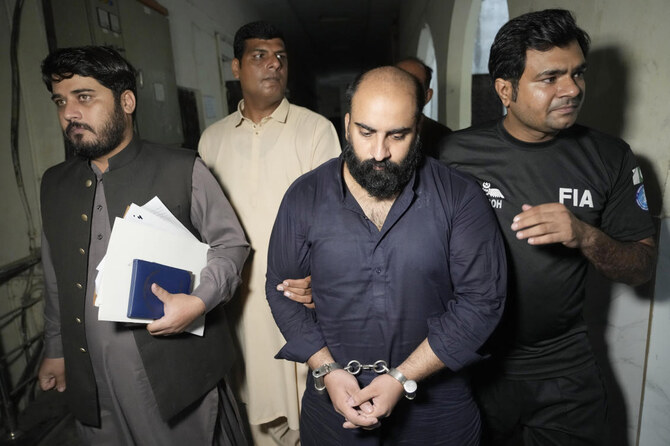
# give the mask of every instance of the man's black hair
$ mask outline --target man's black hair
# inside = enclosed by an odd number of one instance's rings
[[[370,73],[380,68],[396,70],[398,75],[404,77],[414,86],[414,93],[416,106],[414,116],[417,124],[421,118],[423,108],[425,104],[425,95],[423,87],[417,79],[409,73],[401,69],[394,66],[389,66],[387,67],[381,67],[364,72],[358,75],[351,84],[349,84],[346,90],[345,95],[347,103],[347,112],[351,113],[352,100],[359,87],[362,82],[368,75]]]
[[[115,50],[109,47],[101,46],[83,46],[58,49],[47,56],[41,64],[42,78],[48,90],[53,93],[52,84],[77,75],[84,77],[92,77],[105,87],[111,90],[114,94],[115,99],[119,100],[122,92],[129,89],[137,97],[136,84],[136,72],[132,65],[127,61]]]
[[[245,50],[246,40],[257,38],[255,39],[270,40],[276,38],[278,38],[284,41],[284,37],[280,30],[273,25],[264,21],[256,21],[244,25],[238,29],[234,37],[234,42],[233,47],[234,53],[234,57],[241,62]]]
[[[430,88],[430,84],[432,77],[433,69],[427,65],[419,58],[414,56],[410,56],[402,59],[396,63],[396,67],[400,63],[409,61],[417,63],[422,66],[425,72],[425,81],[423,87],[426,92]]]
[[[589,52],[590,38],[586,32],[577,26],[574,17],[570,11],[559,9],[548,9],[543,11],[531,12],[512,19],[502,26],[498,32],[491,47],[488,66],[490,77],[494,83],[498,77],[511,82],[514,90],[512,99],[515,100],[519,81],[525,69],[526,61],[526,51],[530,49],[541,51],[547,51],[555,47],[567,47],[572,41],[577,41],[585,58]]]

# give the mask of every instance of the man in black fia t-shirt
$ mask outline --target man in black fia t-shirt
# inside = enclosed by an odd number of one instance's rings
[[[641,172],[629,147],[624,141],[575,124],[585,93],[584,73],[590,37],[578,27],[570,13],[559,9],[528,13],[509,22],[500,29],[491,48],[489,68],[495,89],[508,113],[502,120],[451,134],[441,146],[441,160],[476,176],[494,208],[508,247],[509,281],[507,317],[492,341],[496,360],[483,366],[476,387],[486,426],[486,437],[491,444],[557,445],[572,444],[605,444],[606,399],[582,316],[588,262],[611,280],[637,285],[650,279],[655,259],[654,228],[648,212]]]

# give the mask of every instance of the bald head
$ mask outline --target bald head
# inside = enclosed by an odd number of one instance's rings
[[[414,111],[415,122],[419,121],[424,104],[423,88],[417,79],[407,72],[399,68],[391,66],[385,66],[370,70],[358,76],[354,82],[348,87],[346,95],[348,103],[349,112],[350,114],[358,96],[382,95],[392,100],[403,101],[410,99],[407,103]]]
[[[416,58],[406,58],[396,63],[395,66],[409,73],[415,77],[422,84],[425,89],[428,89],[430,82],[432,78],[432,69],[426,65],[420,60]]]
[[[395,66],[407,72],[416,78],[423,87],[425,95],[425,105],[431,100],[434,91],[430,88],[430,84],[432,77],[432,69],[419,59],[417,58],[411,57],[402,60],[395,64]]]
[[[423,89],[413,76],[395,67],[382,67],[365,72],[348,88],[349,112],[345,114],[346,143],[343,149],[343,155],[346,165],[345,173],[349,171],[352,179],[366,190],[370,196],[379,199],[389,199],[397,196],[413,175],[421,156],[420,143],[418,133],[421,120],[421,109],[423,105]]]

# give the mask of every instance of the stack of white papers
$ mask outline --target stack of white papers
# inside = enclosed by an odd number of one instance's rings
[[[123,218],[116,218],[111,235],[106,255],[97,267],[98,273],[96,280],[96,298],[95,305],[99,307],[98,318],[105,321],[144,323],[151,323],[151,319],[128,318],[127,313],[131,281],[133,259],[140,259],[190,271],[194,274],[193,290],[199,285],[201,271],[207,264],[208,245],[201,242],[173,216],[157,196],[143,206],[131,205]],[[185,331],[201,336],[204,334],[204,315],[194,321]]]

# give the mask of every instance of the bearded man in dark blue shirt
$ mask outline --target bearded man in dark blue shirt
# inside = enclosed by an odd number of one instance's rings
[[[303,399],[300,431],[302,444],[446,444],[473,445],[479,442],[480,421],[465,369],[482,358],[481,348],[497,324],[503,310],[506,282],[505,255],[501,237],[488,201],[474,180],[431,159],[422,159],[418,138],[423,100],[422,88],[411,75],[394,67],[383,67],[365,73],[352,84],[348,93],[350,111],[345,117],[347,142],[343,154],[300,178],[288,189],[277,216],[270,243],[266,292],[275,319],[287,342],[276,358],[308,363],[312,370]],[[302,277],[312,274],[313,310],[285,297],[274,287],[284,277]]]

